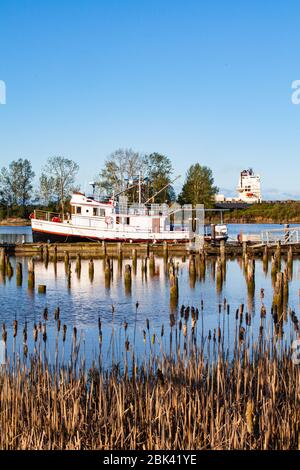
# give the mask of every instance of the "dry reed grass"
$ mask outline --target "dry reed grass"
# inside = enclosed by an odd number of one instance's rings
[[[152,331],[148,320],[141,336],[149,350],[143,358],[136,359],[134,348],[127,335],[128,324],[124,321],[123,365],[113,364],[108,368],[102,366],[102,325],[99,319],[99,360],[88,369],[78,358],[79,340],[74,327],[71,340],[73,347],[69,362],[49,364],[45,351],[47,340],[46,324],[33,325],[34,350],[29,354],[27,344],[27,323],[22,331],[24,346],[23,355],[12,357],[0,370],[0,449],[256,449],[298,449],[300,445],[300,368],[291,361],[290,346],[278,335],[277,318],[274,319],[274,329],[269,336],[266,332],[263,314],[257,340],[253,342],[250,315],[243,315],[243,308],[237,309],[234,346],[230,353],[224,346],[225,327],[210,332],[206,338],[199,333],[203,319],[203,304],[200,310],[182,306],[178,320],[172,317],[170,338],[166,339],[164,327],[158,335]],[[10,336],[4,324],[2,328],[2,338],[5,343],[16,340],[18,326],[15,320]],[[60,334],[59,310],[55,310],[58,334],[66,341],[67,331],[65,324]],[[291,322],[297,331],[298,321],[295,313],[290,311]],[[223,316],[230,315],[230,309],[224,300]]]

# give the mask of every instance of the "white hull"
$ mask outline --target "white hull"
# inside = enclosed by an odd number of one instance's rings
[[[31,220],[33,235],[35,241],[91,241],[100,241],[104,240],[111,241],[122,241],[137,242],[142,241],[161,242],[165,241],[172,242],[187,242],[194,237],[192,233],[186,230],[162,231],[156,233],[150,230],[137,229],[129,227],[125,231],[123,226],[119,231],[117,228],[111,229],[83,226],[76,225],[70,222],[61,222],[59,223],[32,218]]]

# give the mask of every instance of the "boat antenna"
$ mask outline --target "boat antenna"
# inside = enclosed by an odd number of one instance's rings
[[[179,176],[175,176],[177,177],[175,178],[170,182],[164,186],[152,196],[144,203],[146,204],[150,202],[152,199],[154,202],[155,197],[159,194],[169,186],[173,184],[175,181],[181,177],[181,175],[177,175]]]

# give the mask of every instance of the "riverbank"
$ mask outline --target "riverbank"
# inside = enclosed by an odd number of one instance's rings
[[[21,218],[13,217],[12,218],[8,218],[0,220],[0,226],[30,226],[31,224],[30,220]]]
[[[249,207],[242,209],[231,209],[223,213],[223,221],[226,223],[230,223],[234,224],[241,223],[270,224],[285,224],[289,223],[294,224],[300,223],[300,201],[295,201],[287,202],[281,201],[283,202],[269,203],[265,202],[265,203],[249,205]],[[217,214],[207,218],[207,222],[218,223],[220,222],[220,216]],[[226,208],[224,205],[224,211]]]

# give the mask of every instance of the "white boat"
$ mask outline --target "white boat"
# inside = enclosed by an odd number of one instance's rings
[[[72,212],[65,217],[55,213],[36,210],[30,215],[34,242],[68,242],[97,241],[156,242],[188,242],[195,240],[195,234],[192,230],[191,220],[187,221],[174,216],[175,211],[166,204],[127,204],[127,198],[120,198],[118,202],[112,199],[107,202],[101,202],[78,192],[73,194],[70,203]]]
[[[228,238],[228,229],[226,224],[220,223],[220,224],[213,225],[215,224],[205,225],[204,230],[204,240],[208,242],[219,242],[223,240],[226,241]]]

